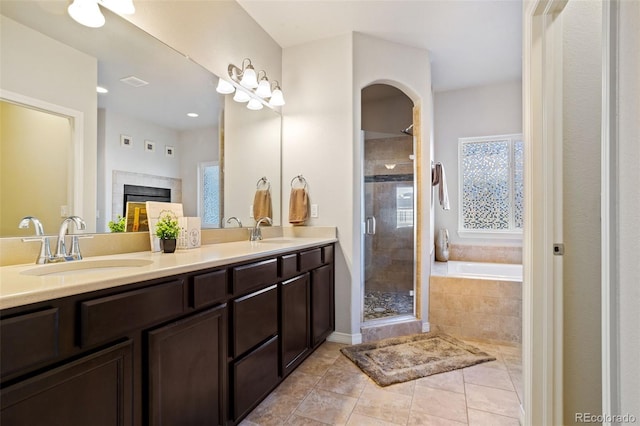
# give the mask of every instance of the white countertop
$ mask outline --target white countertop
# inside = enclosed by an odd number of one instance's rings
[[[141,252],[86,258],[77,262],[91,261],[101,259],[136,259],[150,261],[148,265],[141,266],[87,269],[81,272],[76,271],[66,274],[55,274],[38,276],[24,274],[31,272],[36,268],[50,267],[51,265],[26,264],[0,267],[0,309],[4,309],[87,292],[204,269],[257,259],[263,257],[335,242],[337,238],[327,237],[304,238],[300,237],[285,238],[271,238],[256,242],[240,241],[206,245],[196,249],[178,250],[172,254],[145,252]]]

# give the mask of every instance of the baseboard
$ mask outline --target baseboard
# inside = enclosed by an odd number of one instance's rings
[[[362,334],[360,333],[354,334],[350,334],[338,332],[334,332],[328,336],[327,341],[338,343],[347,344],[357,344],[362,343]]]
[[[423,322],[422,325],[422,332],[426,333],[430,331],[430,323],[428,322]]]

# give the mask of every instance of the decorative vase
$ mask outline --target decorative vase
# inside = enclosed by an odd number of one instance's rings
[[[160,239],[160,245],[161,251],[162,249],[164,253],[171,253],[175,252],[177,243],[177,239]]]
[[[435,246],[436,251],[435,255],[437,261],[446,262],[449,260],[449,234],[447,228],[441,228],[438,232],[436,239],[436,248]]]

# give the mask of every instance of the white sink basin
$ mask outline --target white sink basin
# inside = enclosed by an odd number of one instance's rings
[[[112,270],[135,268],[150,265],[154,261],[146,259],[128,259],[100,259],[84,260],[56,263],[35,266],[20,272],[22,275],[41,276],[53,276],[57,275],[62,276],[91,273],[99,272],[103,270]]]

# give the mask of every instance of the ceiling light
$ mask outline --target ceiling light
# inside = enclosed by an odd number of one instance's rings
[[[104,94],[108,93],[108,89],[105,88],[98,85],[96,89],[97,93]]]
[[[191,112],[186,114],[188,115],[187,116],[192,118],[196,118],[199,117],[199,114]]]
[[[392,163],[390,164],[385,164],[385,167],[390,170],[394,169],[396,166],[397,165]]]
[[[223,94],[230,94],[234,92],[235,90],[234,86],[230,83],[222,78],[219,78],[218,84],[216,88],[216,92]]]
[[[77,22],[85,26],[93,28],[102,27],[105,23],[105,16],[101,13],[99,5],[103,6],[118,14],[123,15],[131,14],[135,13],[135,8],[132,0],[75,0],[67,9],[69,15]]]
[[[249,94],[244,91],[240,90],[236,90],[233,100],[237,102],[248,102],[251,98]]]
[[[105,22],[105,19],[101,12],[96,0],[74,0],[67,10],[69,15],[77,22],[87,27],[96,28],[103,26]]]
[[[248,102],[247,107],[248,109],[253,110],[260,110],[263,108],[263,104],[258,100],[254,98],[253,98]]]

